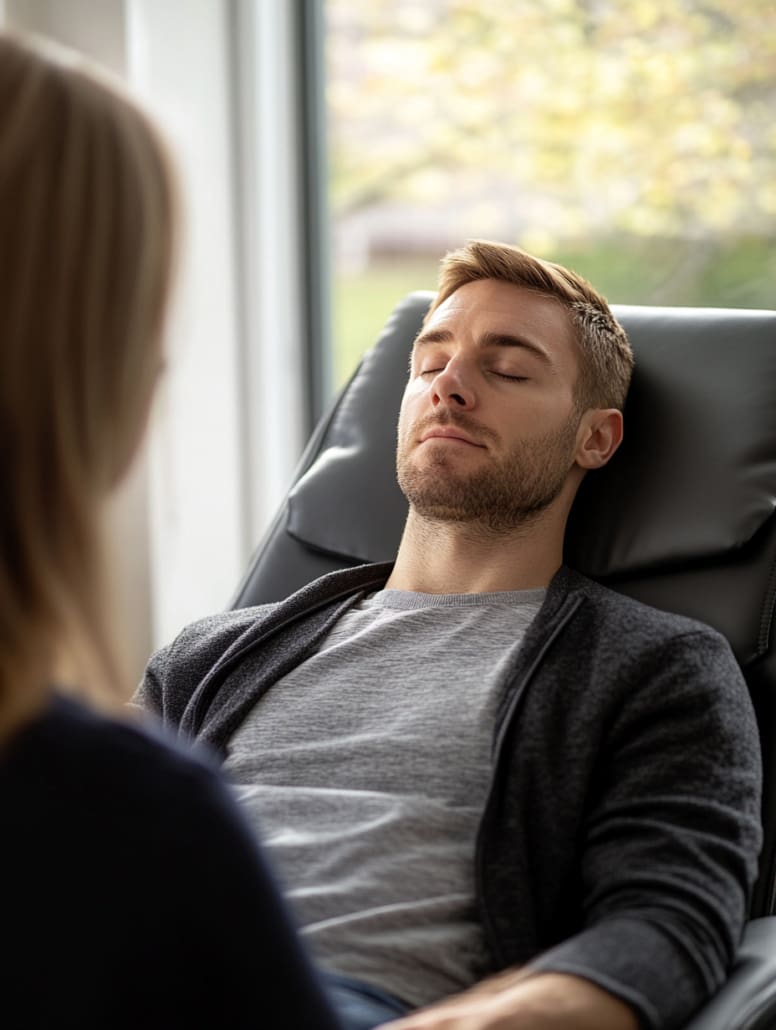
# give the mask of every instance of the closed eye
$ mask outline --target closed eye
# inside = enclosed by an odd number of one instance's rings
[[[529,377],[520,375],[513,375],[496,371],[492,371],[492,375],[505,380],[513,382],[522,382],[527,381]],[[424,369],[418,372],[419,377],[429,376],[433,376],[445,370],[443,366],[438,368]]]

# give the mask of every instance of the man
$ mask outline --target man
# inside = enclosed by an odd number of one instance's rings
[[[604,300],[576,274],[503,245],[476,241],[443,259],[439,293],[415,342],[399,420],[397,469],[410,511],[395,564],[332,573],[278,605],[221,614],[190,627],[152,660],[138,697],[187,734],[202,736],[225,752],[225,766],[273,856],[303,934],[338,998],[375,1005],[369,1027],[407,1010],[391,1030],[492,1030],[558,1028],[605,1030],[679,1026],[724,980],[741,934],[760,845],[758,738],[746,688],[727,643],[704,625],[651,609],[592,583],[562,565],[563,535],[581,478],[609,460],[623,437],[622,409],[632,368],[631,347]]]

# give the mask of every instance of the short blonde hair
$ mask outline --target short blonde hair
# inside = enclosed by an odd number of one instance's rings
[[[633,354],[626,333],[614,317],[604,297],[578,274],[558,264],[535,257],[518,247],[484,240],[470,240],[464,247],[450,252],[441,261],[437,294],[427,317],[453,293],[468,282],[486,279],[499,280],[555,298],[568,310],[570,323],[578,346],[580,365],[576,394],[578,408],[623,408],[634,364]]]
[[[152,124],[122,90],[72,57],[62,59],[42,43],[2,34],[0,38],[0,339],[0,710],[17,685],[50,676],[54,652],[64,639],[89,654],[108,679],[115,673],[105,616],[99,525],[104,498],[126,469],[142,436],[160,364],[163,321],[173,262],[177,202],[169,156]]]

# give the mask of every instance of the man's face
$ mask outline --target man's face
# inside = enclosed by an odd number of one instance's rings
[[[534,518],[559,496],[574,466],[579,415],[573,402],[578,366],[572,334],[565,310],[556,300],[497,280],[480,280],[462,286],[434,312],[414,344],[409,382],[404,393],[398,427],[397,467],[399,484],[415,512],[444,521],[479,523],[495,530],[509,530]]]

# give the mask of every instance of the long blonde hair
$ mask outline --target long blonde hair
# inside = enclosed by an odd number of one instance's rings
[[[159,135],[137,106],[103,76],[34,42],[0,33],[0,731],[24,696],[48,691],[55,657],[63,643],[84,673],[84,688],[99,682],[97,693],[119,687],[104,589],[100,527],[104,500],[130,463],[142,436],[161,360],[161,335],[173,261],[177,201],[169,158]]]

